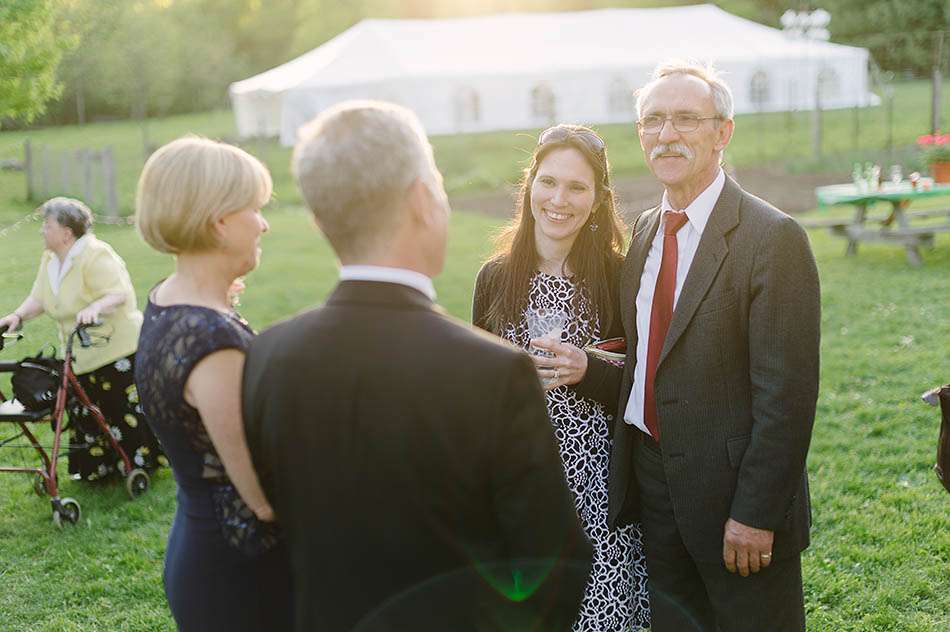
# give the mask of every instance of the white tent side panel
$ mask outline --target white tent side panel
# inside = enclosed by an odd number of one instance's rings
[[[280,136],[282,144],[291,145],[296,141],[298,128],[330,106],[350,99],[377,99],[397,103],[414,110],[429,134],[448,134],[497,130],[531,129],[567,120],[593,124],[598,123],[631,122],[634,116],[633,89],[647,78],[651,69],[645,67],[635,71],[581,72],[531,76],[485,76],[466,79],[450,78],[419,78],[359,85],[318,86],[299,87],[284,94]]]
[[[231,94],[231,100],[238,135],[242,138],[263,137],[277,137],[281,131],[281,114],[283,106],[284,95],[280,93],[259,93]]]
[[[818,97],[822,108],[866,106],[878,103],[868,86],[868,52],[862,48],[791,39],[778,30],[735,17],[710,4],[658,9],[614,9],[570,13],[510,14],[446,20],[366,20],[309,53],[265,73],[231,85],[230,93],[240,136],[279,136],[284,145],[294,143],[299,127],[330,106],[348,99],[379,99],[406,105],[417,113],[429,133],[439,134],[537,128],[559,121],[596,124],[633,122],[633,90],[646,82],[654,65],[670,57],[712,59],[733,89],[737,113],[812,109]],[[524,50],[542,50],[544,55],[525,56]],[[680,37],[664,37],[675,29]]]
[[[311,86],[292,89],[285,95],[281,115],[280,140],[290,146],[296,141],[298,128],[328,107],[349,99],[378,99],[401,104],[415,111],[430,135],[539,128],[558,122],[572,122],[586,124],[632,123],[635,117],[634,90],[648,81],[652,66],[624,70],[580,71],[546,75],[457,78],[417,78],[359,85]],[[815,59],[810,65],[798,59],[770,60],[766,63],[728,62],[718,64],[733,89],[736,113],[793,111],[813,108],[820,76],[822,88],[821,107],[827,109],[870,105],[875,103],[867,88],[867,53],[828,60]],[[547,106],[538,98],[539,94],[548,94]]]
[[[814,109],[817,100],[823,110],[874,105],[880,101],[869,91],[868,70],[868,51],[854,48],[835,55],[809,56],[757,61],[725,63],[719,65],[725,72],[725,78],[732,89],[737,113],[795,111]]]

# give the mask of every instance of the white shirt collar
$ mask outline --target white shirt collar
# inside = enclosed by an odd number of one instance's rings
[[[343,265],[340,270],[340,280],[345,281],[349,280],[385,282],[401,284],[415,289],[435,302],[436,296],[435,289],[431,279],[427,276],[418,272],[401,268],[370,265]]]
[[[87,233],[75,241],[61,263],[57,255],[53,253],[49,261],[48,268],[48,275],[51,288],[54,294],[58,294],[59,289],[63,278],[72,266],[73,260],[81,253],[88,242],[89,234]]]
[[[710,185],[683,210],[687,215],[688,221],[697,232],[702,234],[712,212],[722,192],[725,182],[725,175],[723,169],[719,168],[717,176]],[[664,191],[661,202],[661,212],[673,210],[668,198],[668,193]]]

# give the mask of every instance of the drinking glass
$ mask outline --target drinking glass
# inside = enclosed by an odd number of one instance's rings
[[[895,185],[899,185],[902,181],[903,177],[902,168],[900,165],[895,164],[890,167],[889,174],[890,179],[891,183]]]
[[[526,320],[530,339],[542,338],[554,341],[560,341],[563,330],[567,323],[568,318],[565,310],[546,308],[531,308],[526,311]],[[554,354],[535,347],[531,346],[528,351],[533,355],[540,357],[554,357]],[[554,380],[541,378],[542,383],[547,385]]]

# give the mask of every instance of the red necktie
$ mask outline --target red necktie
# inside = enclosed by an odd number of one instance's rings
[[[676,233],[687,221],[686,212],[666,211],[663,216],[664,224],[664,234],[662,258],[653,296],[650,323],[645,378],[644,403],[644,418],[646,427],[655,440],[659,441],[657,410],[654,392],[654,381],[661,351],[672,319],[677,272],[678,256],[678,245]]]

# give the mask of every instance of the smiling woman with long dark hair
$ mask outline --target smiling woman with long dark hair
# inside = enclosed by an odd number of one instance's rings
[[[543,131],[520,186],[519,203],[514,220],[499,236],[495,252],[480,270],[475,287],[473,323],[526,349],[537,334],[531,321],[537,318],[557,320],[550,335],[580,347],[599,338],[623,335],[618,302],[619,271],[622,263],[623,230],[609,178],[609,168],[604,140],[588,127],[561,124]],[[583,397],[565,384],[558,370],[538,369],[547,390],[547,405],[578,514],[594,549],[593,568],[574,630],[625,630],[649,625],[645,561],[638,527],[632,525],[611,531],[607,524],[609,462],[613,408]]]

